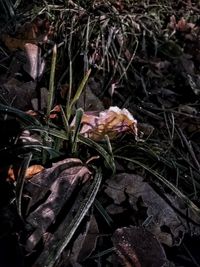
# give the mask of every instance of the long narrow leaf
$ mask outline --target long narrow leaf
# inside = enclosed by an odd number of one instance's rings
[[[1,104],[0,105],[0,113],[1,113],[13,116],[14,117],[16,117],[26,124],[29,125],[39,125],[37,126],[41,125],[39,121],[22,111],[18,109]]]
[[[71,102],[67,111],[67,116],[68,120],[70,118],[73,106],[78,100],[79,99],[82,92],[87,82],[91,72],[91,70],[90,68],[84,77],[80,85],[79,86],[77,91],[75,95],[71,101]]]
[[[110,228],[111,226],[112,228],[113,222],[113,221],[109,214],[107,213],[106,209],[104,209],[101,203],[96,199],[94,203],[96,208],[99,212]]]
[[[31,143],[27,143],[29,144],[20,144],[9,146],[3,147],[5,148],[0,149],[0,154],[1,156],[5,154],[6,153],[11,154],[18,153],[22,153],[24,151],[31,151],[33,153],[35,151],[37,151],[42,152],[40,151],[45,150],[51,157],[54,156],[58,157],[58,156],[62,155],[62,153],[57,151],[54,149],[50,147],[39,144]]]
[[[22,218],[22,213],[21,204],[23,188],[24,187],[25,175],[26,171],[29,166],[30,162],[32,158],[32,153],[27,153],[29,154],[25,155],[22,163],[21,166],[17,179],[16,188],[16,201],[18,213],[21,218]]]
[[[68,114],[68,110],[70,110],[70,104],[72,93],[73,76],[72,63],[72,45],[73,33],[74,23],[74,19],[73,17],[71,25],[70,34],[68,42],[68,48],[69,64],[69,88],[67,96],[66,110],[67,120],[69,120]]]
[[[98,152],[104,159],[108,166],[112,171],[114,174],[116,169],[116,168],[115,164],[114,159],[104,148],[97,143],[92,140],[88,138],[86,138],[81,135],[79,135],[79,141],[84,144],[92,148]]]
[[[79,131],[80,133],[81,122],[83,114],[83,109],[79,108],[81,109],[79,109],[76,111],[75,122],[75,126],[72,138],[72,153],[75,153],[77,148],[77,142]]]
[[[32,131],[39,132],[42,134],[43,133],[47,133],[52,136],[55,137],[65,140],[68,140],[68,136],[67,133],[62,130],[54,129],[48,128],[50,127],[40,126],[29,126],[31,127],[26,127],[26,130]]]
[[[46,112],[47,119],[49,118],[53,103],[55,88],[54,84],[55,80],[55,69],[56,65],[57,51],[57,47],[55,44],[53,48],[52,58],[51,69],[50,77],[49,88],[48,97],[47,110],[47,114]]]

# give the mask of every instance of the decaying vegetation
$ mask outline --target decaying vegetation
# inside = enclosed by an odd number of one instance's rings
[[[0,249],[2,246],[2,266],[57,266],[142,266],[199,266],[200,259],[198,249],[200,238],[200,145],[199,141],[200,129],[200,71],[199,67],[200,59],[199,41],[200,23],[200,4],[195,1],[137,1],[121,0],[65,1],[61,0],[49,1],[10,1],[1,0],[0,37],[0,119],[1,123],[0,144],[0,162],[1,194],[0,210],[1,220]],[[12,252],[7,249],[7,244],[13,244]],[[13,254],[12,260],[6,253]]]

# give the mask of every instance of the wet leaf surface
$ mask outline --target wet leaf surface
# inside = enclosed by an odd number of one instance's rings
[[[131,227],[127,228],[123,227],[125,228],[120,228],[116,230],[112,238],[115,249],[118,256],[123,266],[130,267],[148,267],[150,266],[155,267],[168,266],[166,256],[164,250],[158,240],[148,231],[141,227]]]

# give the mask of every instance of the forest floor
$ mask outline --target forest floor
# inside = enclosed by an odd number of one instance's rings
[[[199,267],[200,263],[200,97],[200,4],[190,0],[186,1],[144,0],[140,1],[122,0],[100,0],[86,1],[82,0],[12,1],[1,0],[0,6],[0,127],[0,266],[7,267],[82,267],[109,267],[113,266],[140,267],[182,266]]]

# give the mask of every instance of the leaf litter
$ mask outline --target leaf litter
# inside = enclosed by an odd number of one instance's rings
[[[1,6],[5,14],[1,19],[0,80],[0,118],[2,129],[0,135],[0,171],[2,187],[0,213],[2,217],[0,245],[7,251],[6,242],[11,239],[16,246],[10,254],[17,255],[13,261],[5,255],[1,260],[12,266],[181,266],[199,266],[200,260],[198,250],[200,235],[199,189],[200,185],[199,162],[200,158],[199,137],[199,54],[199,4],[194,1],[134,1],[80,1],[63,2],[17,1],[15,6],[9,1],[2,1]]]

